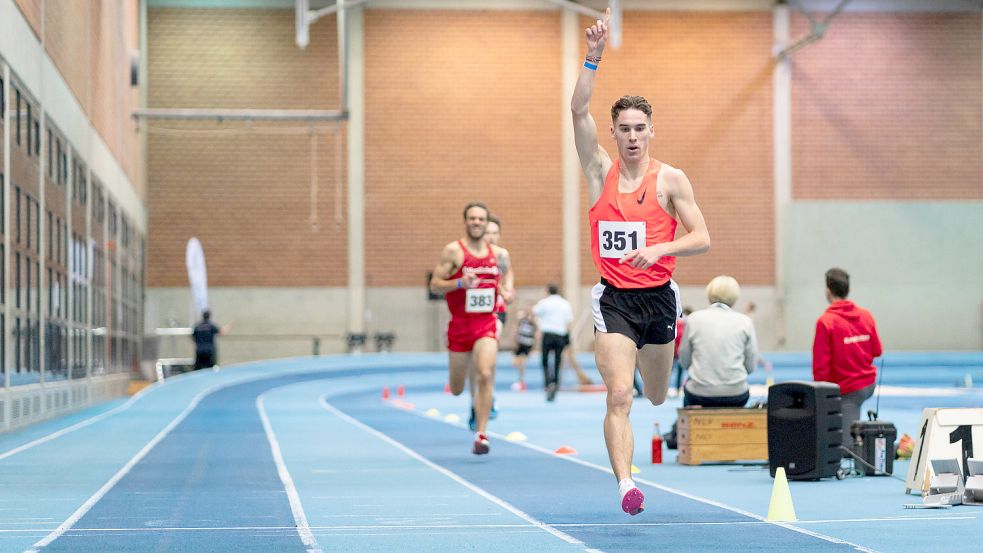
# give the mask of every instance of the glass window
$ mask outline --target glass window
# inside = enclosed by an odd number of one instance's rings
[[[25,102],[26,112],[26,138],[27,154],[31,158],[32,152],[31,153],[33,141],[32,130],[33,125],[32,124],[33,119],[32,114],[32,108],[31,103]]]
[[[13,328],[13,336],[12,336],[15,347],[15,372],[19,374],[23,372],[20,323],[20,317],[15,317]]]
[[[21,290],[21,256],[20,252],[15,252],[15,284],[14,288],[15,294],[15,307],[19,309],[22,305],[21,298],[22,295]]]
[[[34,211],[35,217],[34,222],[35,224],[33,229],[35,242],[35,251],[39,256],[41,253],[40,246],[41,226],[40,205],[38,201],[34,201]]]
[[[15,242],[20,244],[21,238],[21,220],[22,222],[21,213],[22,210],[21,205],[21,191],[19,187],[15,187],[16,193],[16,202],[15,204],[16,208],[15,212],[16,216]]]
[[[19,89],[15,89],[16,91],[16,109],[15,113],[16,143],[19,147],[21,144],[22,123],[21,125],[22,118],[21,114],[22,108],[22,98]]]
[[[38,118],[34,118],[32,123],[33,129],[34,151],[34,156],[39,158],[41,144],[40,127]]]
[[[33,208],[32,199],[25,193],[26,220],[26,226],[25,230],[26,238],[26,244],[27,248],[31,248],[33,230],[31,225]]]
[[[33,295],[32,282],[32,264],[30,258],[24,258],[24,266],[25,276],[24,274],[25,306],[26,312],[30,315],[32,308],[32,299]]]
[[[51,128],[47,128],[47,149],[48,153],[47,162],[47,170],[49,178],[54,178],[53,161],[54,156],[52,155],[53,149],[53,138]]]

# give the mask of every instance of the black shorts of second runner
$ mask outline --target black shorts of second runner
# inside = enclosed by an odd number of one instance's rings
[[[530,352],[533,346],[531,344],[529,345],[518,344],[515,351],[515,356],[527,356]]]
[[[592,288],[592,301],[595,329],[601,332],[622,334],[633,340],[639,349],[648,344],[667,344],[675,341],[675,326],[677,318],[681,315],[679,291],[678,286],[671,280],[664,284],[653,288],[631,289],[614,288],[604,279]]]

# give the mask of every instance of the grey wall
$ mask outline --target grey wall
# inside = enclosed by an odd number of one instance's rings
[[[342,288],[215,288],[209,290],[209,301],[216,324],[230,326],[228,334],[219,338],[220,363],[226,364],[244,361],[312,354],[314,337],[320,338],[320,352],[324,354],[345,352],[347,290]],[[422,283],[420,287],[370,288],[367,293],[366,330],[370,339],[368,350],[375,351],[374,334],[381,332],[396,333],[395,351],[444,351],[444,333],[449,317],[444,301],[428,301]],[[149,288],[147,294],[145,325],[149,334],[157,328],[190,327],[197,317],[188,288]],[[743,309],[749,300],[758,306],[753,316],[757,326],[761,348],[767,350],[777,349],[775,295],[772,287],[744,287],[738,308]],[[576,348],[582,351],[592,349],[593,325],[590,313],[590,286],[579,290],[581,309],[575,314]],[[540,286],[519,288],[501,341],[502,349],[514,348],[515,311],[533,304],[546,294]],[[193,354],[193,344],[187,335],[160,337],[159,358],[190,358]],[[683,286],[681,290],[683,304],[698,310],[707,306],[704,286]]]
[[[962,350],[983,348],[983,203],[977,202],[795,202],[788,206],[784,239],[787,350],[811,349],[815,320],[825,308],[823,273],[832,266],[839,266],[851,274],[851,299],[870,310],[876,319],[885,348],[900,350],[922,350],[933,349]]]

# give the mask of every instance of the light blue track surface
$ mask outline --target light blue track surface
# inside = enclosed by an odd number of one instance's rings
[[[967,551],[967,537],[983,535],[983,508],[960,507],[944,511],[915,511],[902,509],[919,498],[904,495],[902,481],[872,477],[790,483],[799,523],[788,527],[765,523],[772,483],[765,467],[726,465],[692,467],[677,465],[672,451],[661,466],[646,463],[652,422],[670,425],[678,399],[657,407],[637,399],[631,416],[635,430],[637,476],[647,497],[645,514],[633,518],[621,513],[602,438],[603,394],[562,392],[554,404],[543,401],[539,367],[530,362],[528,393],[508,391],[513,374],[506,356],[500,357],[496,397],[500,415],[489,427],[497,435],[520,431],[529,437],[523,445],[493,438],[490,456],[470,455],[471,434],[462,422],[444,422],[446,414],[467,419],[468,401],[442,393],[447,371],[444,354],[306,358],[258,363],[176,377],[128,401],[116,401],[0,438],[0,551],[23,552],[43,543],[42,551],[100,552],[105,551],[585,551],[852,551]],[[954,387],[969,374],[982,383],[983,355],[920,354],[887,358],[884,384],[895,391],[880,400],[881,419],[894,421],[900,432],[913,433],[923,407],[982,406],[983,390]],[[775,355],[775,380],[808,378],[807,356]],[[380,389],[406,386],[405,403],[380,401]],[[8,453],[66,427],[75,430],[13,454]],[[283,462],[281,469],[263,423],[263,413]],[[550,453],[564,444],[579,452],[567,458]],[[296,529],[298,513],[307,520],[309,532]],[[293,508],[283,474],[296,488]],[[903,477],[908,464],[895,463],[895,473]]]

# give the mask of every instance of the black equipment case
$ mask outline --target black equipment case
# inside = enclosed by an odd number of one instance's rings
[[[856,468],[868,476],[875,475],[880,476],[891,475],[893,471],[893,462],[895,455],[895,440],[898,432],[892,422],[876,421],[858,421],[851,423],[850,432],[853,439],[853,452],[867,463],[875,468],[856,462]]]

